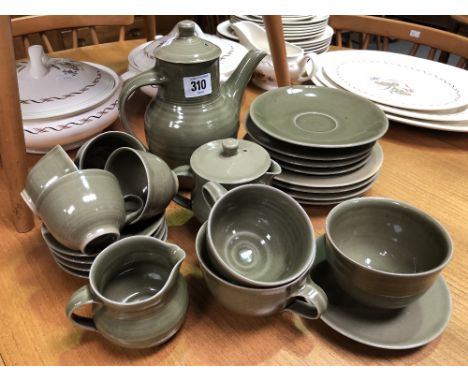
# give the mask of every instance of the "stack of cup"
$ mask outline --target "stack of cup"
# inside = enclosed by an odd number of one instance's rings
[[[80,149],[74,163],[61,146],[57,146],[46,154],[32,169],[28,175],[25,187],[21,195],[33,212],[42,220],[43,224],[41,232],[57,264],[65,271],[79,277],[88,277],[92,262],[100,251],[115,241],[128,236],[141,235],[151,236],[163,240],[167,240],[167,225],[165,221],[165,210],[178,190],[178,181],[176,176],[165,162],[158,157],[146,151],[139,141],[125,133],[112,131],[98,135],[90,140]]]
[[[203,195],[207,203],[212,206],[208,220],[201,228],[196,239],[196,253],[208,288],[218,301],[230,310],[240,314],[258,316],[273,314],[283,310],[289,310],[311,319],[318,318],[327,307],[327,297],[321,288],[312,281],[309,275],[315,256],[316,250],[313,229],[308,216],[297,202],[285,193],[269,186],[258,184],[243,185],[229,191],[217,183],[209,182],[203,186]]]

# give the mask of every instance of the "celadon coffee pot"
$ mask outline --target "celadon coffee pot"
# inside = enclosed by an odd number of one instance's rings
[[[205,143],[217,139],[236,137],[239,126],[240,105],[244,91],[258,63],[265,57],[266,53],[258,50],[249,51],[227,81],[221,87],[220,83],[219,60],[221,49],[214,44],[195,35],[195,23],[181,20],[178,24],[178,36],[163,46],[155,50],[156,64],[154,68],[127,80],[123,87],[119,100],[120,116],[124,128],[133,134],[125,109],[128,98],[140,87],[150,85],[159,87],[156,97],[151,101],[146,110],[144,120],[146,138],[150,151],[165,160],[172,168],[189,163],[193,151]]]

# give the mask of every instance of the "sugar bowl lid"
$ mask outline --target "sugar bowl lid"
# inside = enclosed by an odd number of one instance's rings
[[[59,116],[76,114],[92,108],[109,98],[119,84],[118,76],[90,64],[84,62],[61,58],[49,58],[44,52],[42,46],[35,45],[28,48],[29,60],[18,61],[16,65],[22,115],[24,120],[51,118]]]
[[[189,64],[205,62],[214,60],[220,57],[221,53],[221,49],[216,45],[209,41],[201,38],[197,36],[196,25],[193,21],[186,20],[180,21],[177,25],[178,29],[178,35],[173,39],[168,40],[160,47],[154,50],[154,55],[156,59],[168,62],[174,63]]]
[[[211,141],[205,144],[196,149],[191,156],[190,163],[191,169],[198,175],[205,180],[214,181],[224,184],[236,184],[248,182],[257,179],[265,174],[270,167],[271,163],[271,158],[267,151],[262,147],[254,142],[232,138]]]

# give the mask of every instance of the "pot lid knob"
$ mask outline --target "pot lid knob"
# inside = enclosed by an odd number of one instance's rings
[[[237,154],[239,146],[238,140],[233,138],[227,138],[229,139],[224,139],[222,142],[222,147],[223,151],[222,152],[223,156],[232,156]]]
[[[28,55],[30,60],[29,71],[31,77],[36,78],[44,77],[49,71],[49,68],[47,64],[48,58],[44,52],[42,45],[33,45],[28,48]]]
[[[193,22],[189,21],[182,21],[178,23],[179,35],[181,37],[190,37],[195,35],[195,25]]]

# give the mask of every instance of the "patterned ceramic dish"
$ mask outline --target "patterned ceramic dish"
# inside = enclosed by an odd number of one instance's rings
[[[350,50],[328,53],[323,63],[323,70],[330,79],[341,87],[349,91],[385,105],[419,111],[445,111],[466,107],[468,103],[468,74],[462,69],[429,60],[397,53],[370,51],[358,51]]]
[[[17,71],[26,148],[29,153],[44,153],[56,145],[60,145],[67,149],[77,148],[87,139],[103,130],[116,120],[118,116],[117,101],[121,86],[121,81],[118,75],[110,69],[101,65],[66,59],[49,58],[45,55],[41,46],[31,46],[29,50],[30,60],[17,61]]]

